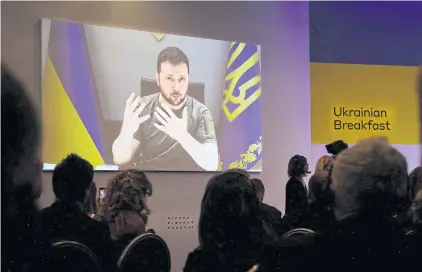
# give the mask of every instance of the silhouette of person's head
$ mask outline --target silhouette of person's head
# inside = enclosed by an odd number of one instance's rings
[[[39,237],[39,213],[35,202],[41,192],[41,183],[42,165],[40,153],[41,129],[37,113],[23,87],[7,68],[2,65],[1,94],[1,146],[1,156],[2,170],[1,177],[2,213],[1,217],[2,227],[2,247],[7,250],[2,250],[2,269],[9,271],[21,271],[25,268],[33,269],[35,264],[42,258],[43,251]]]
[[[306,158],[303,156],[299,155],[295,155],[289,160],[288,169],[288,175],[291,179],[293,177],[300,178],[307,175],[309,170],[309,165]]]
[[[226,172],[212,178],[208,183],[205,193],[202,200],[199,227],[199,237],[202,248],[207,248],[233,250],[244,250],[253,248],[265,242],[266,236],[259,213],[259,201],[252,184],[248,178],[243,174],[236,172]]]
[[[86,160],[75,154],[70,154],[55,167],[52,180],[53,186],[53,190],[57,199],[63,201],[75,203],[84,203],[89,198],[91,185],[93,181],[94,170],[92,165]]]
[[[352,147],[343,151],[337,156],[331,174],[332,184],[331,186],[335,195],[334,213],[339,221],[352,215],[371,215],[367,218],[377,219],[378,218],[385,218],[389,215],[396,214],[398,210],[405,206],[408,201],[408,185],[407,162],[405,158],[399,151],[389,144],[387,138],[369,138],[361,141]]]

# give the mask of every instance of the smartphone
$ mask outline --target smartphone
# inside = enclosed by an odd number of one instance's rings
[[[104,199],[106,195],[106,188],[99,188],[99,196],[100,204],[102,204]]]

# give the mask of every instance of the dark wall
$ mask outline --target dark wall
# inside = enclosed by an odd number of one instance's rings
[[[402,2],[398,1],[384,2],[377,1],[371,2],[333,2],[310,2],[310,25],[311,61],[316,62],[349,63],[409,66],[422,66],[422,2]]]

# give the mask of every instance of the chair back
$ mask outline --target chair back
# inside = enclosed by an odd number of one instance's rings
[[[169,249],[167,245],[163,239],[156,235],[151,233],[146,233],[135,237],[123,251],[118,261],[117,266],[118,270],[122,272],[142,271],[145,272],[170,272],[171,266],[171,261]]]
[[[86,246],[80,243],[73,241],[66,240],[53,243],[52,249],[51,264],[53,271],[68,272],[101,272],[102,270],[98,257]]]
[[[304,228],[297,228],[299,229],[294,229],[289,231],[282,236],[282,240],[286,242],[303,245],[305,244],[309,244],[313,242],[316,235],[316,233],[312,230]]]
[[[188,89],[187,94],[202,103],[205,104],[205,85],[202,83],[198,83],[190,82],[188,86]],[[154,80],[142,78],[141,81],[141,97],[147,96],[153,94],[158,93],[160,92],[160,88],[157,84],[155,78]]]

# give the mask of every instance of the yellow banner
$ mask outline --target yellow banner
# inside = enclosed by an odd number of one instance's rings
[[[311,108],[312,144],[325,144],[340,139],[350,144],[354,144],[360,139],[378,135],[387,136],[391,144],[416,144],[420,142],[419,133],[417,81],[418,67],[386,66],[351,64],[311,63]]]

